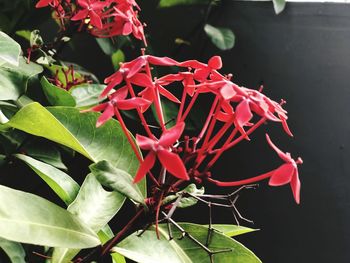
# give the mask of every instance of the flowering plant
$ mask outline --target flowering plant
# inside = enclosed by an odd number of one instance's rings
[[[59,60],[59,52],[75,32],[86,32],[97,38],[109,38],[132,35],[147,47],[143,24],[137,15],[141,9],[134,0],[41,0],[36,3],[37,8],[49,7],[59,27],[59,35],[52,43],[45,43],[38,31],[21,31],[17,34],[29,40],[26,57],[22,56],[20,44],[1,31],[0,64],[1,87],[0,94],[0,130],[2,150],[1,165],[23,162],[48,185],[60,200],[61,207],[41,197],[3,185],[0,186],[0,221],[0,246],[13,262],[25,262],[25,257],[38,261],[63,262],[86,262],[111,260],[125,263],[125,258],[138,262],[261,262],[252,252],[231,237],[253,231],[253,229],[240,226],[241,221],[252,222],[241,215],[236,205],[241,190],[256,187],[258,182],[268,179],[270,187],[290,184],[295,203],[300,203],[300,185],[298,166],[303,163],[300,157],[296,159],[279,149],[266,133],[266,142],[282,160],[281,165],[270,171],[247,178],[235,176],[227,182],[212,172],[212,168],[223,154],[243,141],[249,141],[254,131],[267,122],[279,123],[287,135],[293,136],[287,124],[287,113],[283,106],[286,101],[276,102],[263,94],[263,86],[257,90],[239,86],[232,81],[232,75],[221,73],[222,61],[220,56],[212,56],[207,63],[194,60],[178,61],[169,57],[160,57],[147,53],[147,48],[141,48],[141,55],[127,62],[113,63],[119,68],[104,80],[105,85],[99,83],[95,76],[76,66]],[[204,203],[209,209],[208,224],[178,223],[174,216],[177,210],[192,207],[198,203]],[[76,160],[72,150],[91,160],[90,171],[81,184],[77,182],[79,178],[70,173],[75,161],[67,168],[61,157]],[[197,129],[190,129],[190,119],[202,97],[210,101],[204,120]],[[212,217],[212,206],[231,210],[237,225],[217,225]],[[121,207],[127,199],[132,212],[129,220],[120,226],[114,227],[112,218],[123,218]],[[217,188],[229,188],[228,193],[218,195],[204,191],[208,184]],[[166,116],[166,104],[170,102],[174,109],[171,119]],[[34,89],[43,96],[39,99],[31,93]],[[26,244],[41,246],[34,248]],[[137,120],[137,125],[131,119]]]

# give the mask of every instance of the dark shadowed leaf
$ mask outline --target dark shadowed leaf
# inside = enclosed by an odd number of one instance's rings
[[[222,50],[228,50],[232,48],[233,48],[235,41],[235,37],[231,29],[227,28],[225,28],[215,27],[209,24],[205,24],[204,30],[215,46]]]
[[[1,238],[0,239],[0,248],[3,249],[12,263],[25,263],[25,252],[21,244],[16,242],[11,241]]]
[[[55,167],[45,163],[41,162],[30,157],[22,154],[15,154],[14,156],[19,159],[26,163],[32,170],[40,176],[59,197],[68,205],[74,200],[78,193],[79,189],[79,185],[68,175]]]
[[[170,7],[180,5],[186,5],[203,4],[208,4],[210,0],[161,0],[159,3],[159,7]]]

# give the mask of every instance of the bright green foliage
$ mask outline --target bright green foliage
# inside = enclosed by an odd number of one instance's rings
[[[97,246],[100,242],[96,234],[89,228],[82,223],[74,216],[64,209],[38,196],[9,188],[4,186],[0,186],[0,237],[14,241],[24,243],[28,243],[45,246],[58,247],[85,248]]]
[[[74,98],[76,105],[76,107],[81,108],[87,108],[95,105],[102,101],[99,97],[103,90],[105,89],[106,85],[98,84],[83,84],[75,86],[69,90],[70,95]]]
[[[52,84],[44,77],[42,77],[41,82],[40,80],[42,87],[43,91],[49,103],[53,106],[70,106],[74,107],[76,104],[75,100],[70,93],[69,93],[65,90]]]
[[[159,7],[170,7],[180,5],[185,5],[202,4],[206,4],[210,2],[209,0],[161,0],[159,4]]]
[[[180,240],[177,238],[182,236],[181,232],[173,226],[171,226],[174,238],[170,241],[166,224],[162,224],[159,229],[161,236],[158,240],[153,226],[139,237],[135,233],[131,235],[118,244],[113,250],[137,262],[144,263],[162,262],[181,263],[209,263],[210,259],[206,251],[187,237]],[[229,237],[216,231],[212,232],[209,248],[213,251],[225,249],[230,249],[231,251],[214,255],[214,262],[219,263],[235,262],[236,263],[261,263],[261,261],[248,249],[240,243]],[[205,244],[207,238],[208,228],[200,225],[185,223],[178,224],[187,232],[203,244]]]

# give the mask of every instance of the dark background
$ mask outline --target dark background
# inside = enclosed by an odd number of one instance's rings
[[[286,99],[288,103],[285,107],[289,113],[289,124],[295,136],[293,140],[284,133],[279,125],[271,123],[254,134],[251,142],[244,142],[225,155],[214,168],[213,175],[223,180],[253,176],[277,167],[281,162],[265,142],[264,135],[267,130],[274,141],[283,150],[291,152],[294,158],[301,156],[305,162],[299,169],[302,183],[301,204],[296,206],[289,186],[274,188],[263,182],[257,190],[247,190],[242,193],[237,206],[244,216],[255,221],[254,225],[242,223],[247,226],[262,229],[238,238],[258,255],[264,263],[287,263],[330,262],[345,263],[350,262],[350,228],[348,224],[350,220],[350,160],[349,153],[350,131],[349,108],[350,94],[348,85],[350,76],[350,4],[288,3],[285,11],[276,17],[271,2],[246,2],[224,1],[212,11],[208,22],[213,25],[232,28],[236,37],[236,45],[232,50],[223,52],[215,48],[200,29],[202,25],[203,8],[199,6],[156,9],[156,0],[142,3],[142,20],[148,23],[146,31],[150,36],[150,43],[155,53],[161,56],[172,56],[178,59],[196,58],[205,61],[213,55],[218,54],[222,56],[224,64],[223,72],[233,74],[235,83],[251,88],[257,88],[264,83],[266,94],[275,100]],[[102,79],[113,72],[110,61],[89,37],[77,36],[74,52],[68,48],[63,51],[67,58],[84,66]],[[178,220],[189,220],[206,224],[208,219],[206,206],[200,205],[193,210],[180,212],[176,215]],[[233,223],[233,216],[226,210],[214,209],[214,220],[218,223]],[[34,175],[27,178],[29,186],[36,177],[36,189],[46,186]],[[173,41],[178,37],[191,42],[190,46],[178,46]],[[86,173],[81,167],[88,166],[75,163],[69,164],[77,172]],[[217,189],[208,187],[207,192],[229,192],[229,189]],[[13,176],[21,176],[12,171]]]

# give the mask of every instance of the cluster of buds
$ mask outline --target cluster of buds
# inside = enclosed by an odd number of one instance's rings
[[[232,148],[242,141],[249,140],[252,133],[265,122],[269,121],[281,123],[284,130],[288,135],[293,136],[287,125],[287,113],[281,106],[286,102],[279,103],[262,94],[262,89],[256,90],[238,86],[231,81],[231,75],[223,75],[217,71],[222,67],[222,62],[219,56],[212,57],[207,64],[194,60],[179,62],[167,57],[157,57],[145,54],[129,62],[122,63],[119,70],[104,80],[107,86],[101,95],[103,98],[107,97],[108,101],[93,108],[89,111],[101,111],[102,115],[98,119],[97,126],[101,125],[114,116],[118,119],[133,149],[141,164],[134,180],[135,184],[146,176],[153,181],[155,189],[161,189],[158,199],[152,201],[160,206],[163,197],[172,191],[176,191],[180,185],[190,181],[199,183],[206,181],[222,187],[239,186],[251,184],[268,178],[271,186],[290,184],[296,203],[300,202],[300,184],[297,165],[302,163],[301,157],[294,161],[289,153],[284,153],[273,144],[270,137],[266,134],[267,142],[283,161],[282,165],[272,171],[246,179],[233,178],[231,182],[224,182],[213,178],[210,169],[224,152]],[[208,110],[207,117],[197,136],[191,137],[185,134],[187,121],[195,103],[202,94],[211,97],[212,103]],[[124,110],[135,110],[144,128],[144,135],[136,134],[136,142],[131,138],[121,113]],[[177,115],[173,123],[165,123],[161,97],[179,105]],[[152,77],[152,69],[156,66],[178,68],[177,74],[169,74],[156,78]],[[150,109],[150,105],[154,108],[160,127],[156,130],[146,119],[146,114]],[[140,156],[137,145],[145,152],[145,159]],[[161,169],[157,169],[155,165],[158,160],[161,165]]]
[[[91,83],[91,80],[87,79],[87,77],[76,74],[75,70],[73,65],[71,65],[67,67],[63,67],[56,70],[55,73],[52,78],[48,78],[49,81],[56,86],[68,91],[75,86],[87,83]]]
[[[133,34],[136,39],[143,40],[146,45],[146,42],[143,29],[144,25],[138,20],[138,12],[140,8],[134,0],[104,0],[106,1],[96,0],[41,0],[35,5],[38,8],[50,6],[53,10],[55,16],[60,23],[62,29],[65,30],[67,24],[74,22],[80,23],[79,30],[86,29],[93,35],[97,37],[106,38],[122,35],[126,36],[127,35]]]

